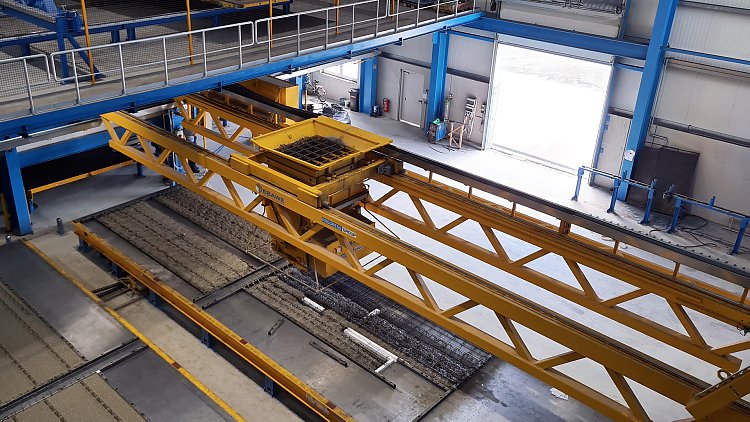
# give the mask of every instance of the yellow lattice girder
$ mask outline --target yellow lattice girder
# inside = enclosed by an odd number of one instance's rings
[[[609,371],[621,391],[630,394],[624,379],[632,380],[676,402],[686,405],[700,392],[707,388],[708,384],[527,299],[440,258],[384,233],[341,211],[315,207],[284,190],[272,186],[268,182],[242,173],[230,167],[227,161],[185,143],[165,132],[150,128],[147,123],[114,114],[102,117],[144,136],[170,150],[179,150],[185,158],[206,166],[211,171],[261,195],[265,201],[332,231],[340,237],[354,242],[382,255],[388,261],[402,265],[408,270],[440,284],[466,298],[461,307],[443,310],[383,279],[354,262],[346,253],[343,258],[301,233],[252,211],[240,201],[208,188],[204,183],[194,181],[168,167],[155,163],[144,154],[118,140],[112,142],[112,147],[252,223],[277,238],[344,273],[417,313],[555,387],[608,416],[618,420],[640,420],[644,417],[634,395],[626,397],[633,409],[618,402],[557,371],[554,366],[573,360],[586,359],[601,364]],[[515,334],[514,347],[460,320],[458,313],[476,306],[483,306],[497,314],[504,326]],[[515,327],[517,323],[571,350],[573,354],[554,360],[537,360],[525,349]],[[737,418],[750,418],[750,411],[744,403],[733,403],[720,409]],[[494,227],[498,222],[490,221],[488,227]],[[561,238],[569,236],[555,231]]]

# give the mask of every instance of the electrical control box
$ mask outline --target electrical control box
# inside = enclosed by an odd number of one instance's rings
[[[477,104],[477,98],[475,97],[467,97],[465,109],[465,115],[468,116],[473,116],[476,110]]]

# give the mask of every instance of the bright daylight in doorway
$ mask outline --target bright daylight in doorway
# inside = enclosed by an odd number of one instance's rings
[[[494,148],[526,156],[568,169],[591,164],[600,125],[611,69],[610,65],[502,44],[498,44],[494,68],[490,122],[488,130],[487,145]]]

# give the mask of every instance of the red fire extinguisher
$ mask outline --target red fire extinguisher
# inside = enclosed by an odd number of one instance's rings
[[[390,110],[390,101],[388,98],[384,98],[383,101],[383,111],[385,112],[389,112]]]

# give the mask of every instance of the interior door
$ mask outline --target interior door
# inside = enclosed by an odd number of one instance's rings
[[[399,110],[399,121],[419,127],[422,127],[423,111],[423,98],[424,76],[419,73],[402,70],[401,71]]]

